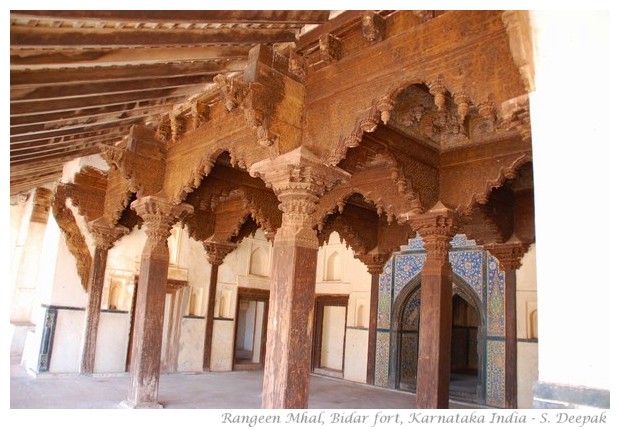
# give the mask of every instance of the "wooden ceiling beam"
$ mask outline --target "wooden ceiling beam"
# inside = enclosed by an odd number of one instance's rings
[[[19,165],[31,161],[42,162],[47,160],[62,163],[72,160],[76,158],[91,155],[100,151],[98,145],[93,144],[92,146],[84,148],[79,148],[67,150],[62,150],[57,153],[40,156],[22,158],[11,160],[10,165],[13,166]],[[109,140],[104,140],[99,143],[103,144],[114,142],[113,138]]]
[[[214,73],[185,76],[167,78],[149,78],[138,80],[115,82],[114,81],[85,84],[78,84],[58,86],[48,86],[42,87],[32,86],[29,88],[11,89],[11,101],[35,101],[59,98],[81,97],[97,95],[102,95],[124,93],[147,89],[168,89],[186,86],[213,83]]]
[[[197,61],[225,59],[246,59],[251,45],[236,46],[181,47],[156,47],[145,49],[125,49],[95,50],[82,49],[76,50],[58,50],[54,49],[46,50],[37,49],[33,50],[25,49],[11,50],[10,65],[10,70],[52,70],[68,68],[139,65],[144,65],[175,62],[176,61]]]
[[[25,164],[19,167],[11,167],[10,172],[12,178],[19,179],[24,177],[29,178],[34,176],[37,174],[46,174],[53,173],[62,172],[63,166],[55,163],[51,164],[32,163],[32,165]]]
[[[360,22],[360,19],[364,11],[360,10],[348,10],[321,25],[314,28],[306,33],[301,35],[297,44],[297,50],[300,51],[304,50],[315,44],[318,44],[319,37],[324,34],[331,33],[338,31],[340,32]]]
[[[34,137],[41,139],[48,139],[77,135],[87,132],[91,132],[107,130],[135,124],[143,122],[144,118],[140,117],[136,118],[129,118],[113,120],[101,123],[83,124],[79,126],[70,126],[64,127],[54,130],[46,130],[10,135],[11,151],[15,145],[25,141],[29,141]]]
[[[23,26],[14,26],[11,28],[10,43],[11,47],[24,48],[33,48],[40,47],[60,49],[69,47],[74,48],[136,48],[160,46],[174,46],[241,45],[253,45],[263,43],[269,43],[292,42],[296,40],[297,29],[247,28],[223,28],[188,30],[175,29],[171,30],[161,29],[85,29]]]
[[[90,21],[90,20],[119,22],[180,23],[195,23],[199,24],[214,23],[243,23],[266,24],[282,24],[297,25],[322,23],[328,20],[330,11],[322,10],[297,11],[293,10],[276,11],[260,10],[148,10],[144,11],[132,10],[106,10],[102,11],[92,10],[53,10],[49,11],[41,10],[12,10],[10,18],[21,17],[39,19]]]
[[[110,135],[120,136],[119,138],[128,134],[130,125],[118,127],[118,131],[111,133],[107,130],[91,131],[82,133],[63,136],[56,140],[48,138],[33,139],[19,142],[12,142],[10,146],[11,151],[30,147],[35,147],[40,143],[44,142],[44,145],[57,144],[67,144],[76,143],[82,140],[92,138],[102,138],[107,137]]]
[[[43,129],[47,125],[49,130],[61,127],[68,123],[73,123],[77,125],[86,124],[90,120],[96,120],[108,118],[141,117],[155,116],[167,112],[174,104],[172,102],[161,104],[149,104],[139,107],[134,107],[126,104],[114,105],[109,108],[97,109],[87,109],[79,111],[75,114],[69,115],[63,112],[59,113],[17,117],[11,119],[11,129]]]
[[[136,66],[110,67],[104,68],[100,67],[56,70],[52,72],[48,70],[16,70],[10,72],[10,82],[13,89],[24,87],[28,88],[46,85],[55,85],[84,84],[142,80],[143,79],[169,78],[207,74],[215,74],[234,72],[243,70],[247,62],[243,60],[216,60],[203,59],[195,61],[177,62],[170,64],[160,64]]]
[[[59,100],[48,102],[17,104],[19,103],[11,103],[10,110],[10,116],[14,117],[26,115],[31,115],[47,113],[64,112],[116,105],[122,104],[137,103],[175,97],[181,99],[196,94],[197,90],[148,90],[140,91],[140,96],[137,96],[137,92],[126,94],[106,95],[83,99],[75,99]]]

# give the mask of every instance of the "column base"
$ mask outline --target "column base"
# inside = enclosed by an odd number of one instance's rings
[[[163,404],[157,403],[158,402],[152,403],[143,403],[137,404],[127,399],[123,401],[119,404],[119,408],[128,409],[160,409],[164,408]]]

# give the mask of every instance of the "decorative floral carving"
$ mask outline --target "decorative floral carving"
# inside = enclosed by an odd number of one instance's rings
[[[208,262],[212,265],[221,265],[225,257],[231,252],[236,249],[237,245],[231,242],[218,242],[210,240],[206,240],[202,243],[204,248],[207,253]]]
[[[146,225],[147,245],[150,242],[152,246],[160,244],[164,242],[168,239],[172,227],[177,221],[182,220],[189,214],[193,213],[193,207],[188,204],[182,204],[176,205],[164,198],[153,196],[147,196],[131,202],[131,207],[143,220]]]
[[[220,88],[220,98],[228,112],[230,112],[239,106],[240,106],[247,93],[248,89],[247,85],[234,78],[219,74],[214,77],[213,81]]]

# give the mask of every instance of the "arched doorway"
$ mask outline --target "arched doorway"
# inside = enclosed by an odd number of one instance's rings
[[[450,398],[482,404],[484,388],[484,352],[485,337],[484,318],[481,311],[481,304],[473,291],[464,280],[455,275],[453,287],[451,360]],[[395,361],[393,364],[395,388],[415,393],[417,380],[418,345],[419,340],[420,292],[421,280],[419,274],[402,290],[395,303],[393,327],[396,332],[395,339]]]

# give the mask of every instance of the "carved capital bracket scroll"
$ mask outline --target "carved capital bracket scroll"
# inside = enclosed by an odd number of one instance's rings
[[[306,247],[318,248],[318,240],[315,232],[312,228],[312,214],[316,211],[319,198],[337,184],[349,178],[350,174],[340,169],[327,166],[306,147],[302,146],[272,160],[263,160],[251,166],[250,173],[253,177],[261,177],[268,187],[272,188],[280,202],[279,209],[283,212],[282,225],[277,234],[275,240],[282,240],[291,241],[298,245],[302,245]]]
[[[450,248],[450,242],[454,235],[461,231],[460,224],[460,217],[457,212],[445,207],[440,201],[433,208],[425,213],[414,216],[407,221],[413,230],[417,231],[424,240],[427,253],[427,261],[436,261],[442,263],[447,260],[447,254]]]
[[[231,252],[236,249],[237,245],[231,242],[219,242],[210,240],[206,240],[202,243],[207,255],[208,260],[211,265],[221,265],[225,257]]]
[[[486,245],[483,247],[499,260],[501,267],[505,270],[516,270],[520,268],[522,259],[529,246],[523,243],[513,235],[510,240],[504,243],[497,243]]]
[[[386,263],[390,259],[391,254],[382,252],[376,248],[371,251],[367,253],[363,254],[355,254],[354,256],[359,260],[366,266],[368,271],[371,275],[376,274],[381,274]]]
[[[188,215],[193,213],[194,208],[190,205],[185,203],[176,205],[164,198],[155,196],[147,196],[134,201],[130,205],[144,221],[146,225],[147,242],[146,246],[150,245],[155,246],[165,243],[170,234],[173,225],[178,221],[182,220]]]
[[[129,233],[129,229],[123,226],[110,226],[106,224],[104,218],[100,218],[88,223],[88,228],[94,238],[96,247],[108,250],[113,247],[114,243],[123,236]]]

